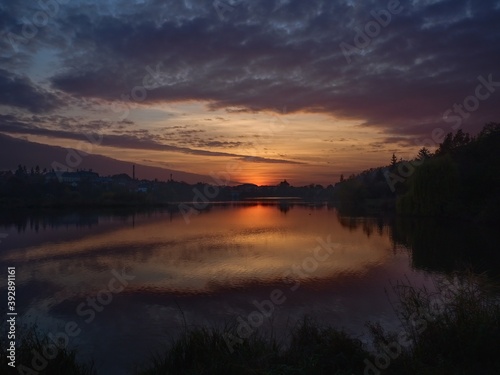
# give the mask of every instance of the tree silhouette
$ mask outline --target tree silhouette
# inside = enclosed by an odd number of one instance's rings
[[[454,136],[451,132],[446,135],[444,140],[439,146],[438,150],[436,151],[436,155],[443,155],[454,151],[469,144],[473,139],[468,133],[464,133],[460,128]]]
[[[424,147],[420,149],[417,155],[417,159],[420,160],[424,160],[430,158],[432,155],[430,151],[426,148]]]
[[[398,160],[397,162],[397,158],[395,154],[396,153],[393,153],[391,159],[391,165],[390,163],[391,168],[395,168],[397,164]]]

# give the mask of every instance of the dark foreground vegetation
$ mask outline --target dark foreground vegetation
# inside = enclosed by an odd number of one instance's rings
[[[393,155],[390,165],[365,171],[357,175],[352,175],[335,186],[335,199],[343,213],[363,215],[379,211],[394,212],[400,215],[426,217],[441,217],[470,219],[481,222],[499,222],[498,210],[500,206],[500,123],[489,123],[475,138],[460,130],[454,134],[450,133],[445,136],[434,153],[423,147],[413,160],[402,160]]]
[[[237,333],[231,326],[224,329],[205,328],[186,331],[183,337],[179,338],[166,353],[155,356],[149,364],[141,366],[137,371],[138,375],[193,374],[241,375],[250,374],[273,375],[296,375],[409,374],[444,375],[448,374],[477,375],[500,374],[500,358],[497,353],[500,340],[500,303],[497,289],[487,284],[486,278],[468,275],[438,281],[436,291],[421,289],[402,283],[394,286],[398,299],[393,303],[402,325],[400,332],[386,332],[376,323],[367,323],[373,342],[369,348],[360,341],[337,329],[322,326],[306,318],[292,330],[290,339],[285,343],[263,334],[255,334],[241,341],[229,350],[228,337],[236,337]],[[7,366],[7,360],[3,354],[0,358],[2,374],[68,374],[84,375],[97,374],[92,365],[84,365],[76,363],[74,351],[60,350],[55,358],[47,362],[46,367],[32,371],[19,372]],[[21,345],[17,350],[17,364],[24,364],[29,368],[35,352],[42,353],[48,340],[39,338],[31,328],[24,337]],[[4,353],[8,350],[4,341],[0,350]]]
[[[76,358],[77,354],[76,350],[72,350],[64,348],[57,348],[53,351],[54,345],[48,336],[40,334],[35,327],[28,328],[24,327],[17,327],[19,336],[16,337],[16,342],[21,344],[16,346],[15,356],[16,362],[16,369],[7,364],[12,361],[8,357],[10,353],[9,341],[7,341],[7,334],[3,335],[0,345],[2,354],[0,357],[0,374],[33,375],[73,375],[95,375],[96,371],[92,363],[87,364],[79,363]],[[7,332],[4,326],[1,332]]]

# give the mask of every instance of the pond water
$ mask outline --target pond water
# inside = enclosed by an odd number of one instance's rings
[[[41,330],[57,336],[69,322],[74,322],[69,346],[78,347],[80,359],[93,359],[100,374],[129,374],[155,352],[164,348],[188,326],[221,326],[230,321],[245,321],[262,330],[272,330],[279,337],[284,337],[297,320],[309,316],[321,323],[339,327],[367,341],[365,322],[376,321],[389,328],[396,329],[398,323],[391,305],[391,285],[402,280],[432,287],[434,277],[451,271],[466,264],[477,270],[498,274],[500,263],[498,253],[499,238],[496,230],[455,223],[384,220],[380,218],[342,218],[335,209],[322,205],[311,206],[296,203],[244,202],[213,206],[186,221],[181,213],[158,210],[142,212],[110,211],[0,213],[0,260],[2,295],[6,294],[6,266],[16,266],[18,324],[37,324]]]

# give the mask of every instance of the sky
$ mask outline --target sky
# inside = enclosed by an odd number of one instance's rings
[[[337,182],[341,174],[347,175],[389,163],[393,152],[400,158],[411,159],[424,146],[434,151],[444,134],[461,129],[475,135],[486,122],[500,121],[500,1],[425,0],[405,1],[238,0],[214,1],[174,0],[112,1],[25,0],[0,3],[0,133],[39,143],[72,148],[135,163],[213,176],[229,176],[232,181],[274,185],[285,178],[294,185],[317,183],[325,185]]]

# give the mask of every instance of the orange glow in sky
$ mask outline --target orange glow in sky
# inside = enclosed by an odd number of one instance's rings
[[[383,142],[386,136],[379,134],[377,129],[363,126],[360,120],[341,120],[325,114],[296,113],[284,114],[268,112],[246,113],[229,113],[225,110],[209,110],[204,102],[182,102],[166,106],[147,106],[131,110],[128,119],[127,130],[148,135],[140,146],[127,147],[127,144],[117,143],[115,126],[101,128],[102,143],[91,147],[91,153],[102,155],[136,164],[194,173],[205,176],[216,175],[230,176],[230,181],[240,183],[252,183],[258,185],[275,185],[285,179],[295,186],[308,185],[312,183],[326,186],[337,182],[341,174],[345,176],[373,167],[387,165],[393,152],[402,157],[411,158],[418,152],[419,146],[410,147]],[[27,140],[70,148],[81,148],[81,141],[32,135]],[[217,182],[207,177],[206,182]]]

